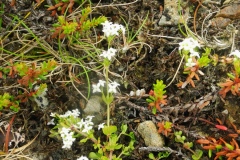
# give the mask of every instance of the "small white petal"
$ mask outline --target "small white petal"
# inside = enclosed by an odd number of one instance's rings
[[[106,123],[102,123],[98,125],[98,130],[102,129],[103,127],[104,129],[104,124]]]
[[[130,91],[130,95],[129,93],[130,96],[135,96],[135,92],[134,91]]]
[[[56,113],[52,113],[52,111],[50,115],[51,117],[55,117],[56,115]]]
[[[98,84],[97,84],[100,88],[100,86],[104,87],[104,85],[106,82],[102,80],[99,80]]]
[[[94,85],[92,85],[93,89],[93,93],[100,92],[101,92],[100,87],[99,85],[92,84]]]
[[[48,125],[55,125],[54,120],[55,119],[51,119],[47,124]]]
[[[89,160],[86,156],[82,156],[77,159],[78,160]]]
[[[238,50],[236,50],[230,54],[229,55],[229,56],[233,55],[239,58],[240,58],[240,51]]]
[[[187,63],[186,64],[187,67],[192,67],[196,65],[197,64],[193,62],[192,59],[193,58],[189,58]]]

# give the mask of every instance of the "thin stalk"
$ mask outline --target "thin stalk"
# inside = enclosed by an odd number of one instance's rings
[[[107,99],[109,99],[109,95],[108,88],[109,90],[108,83],[109,85],[108,72],[108,65],[105,69],[105,74],[106,82],[107,94],[106,98],[107,96]],[[107,103],[107,126],[110,126],[110,105],[111,104]]]

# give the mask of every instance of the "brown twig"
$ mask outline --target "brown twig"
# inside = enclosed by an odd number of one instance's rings
[[[14,114],[10,121],[8,126],[6,135],[5,140],[5,152],[7,153],[8,152],[9,138],[12,124],[16,115],[17,114]]]
[[[194,29],[194,31],[197,35],[196,28],[196,18],[198,10],[201,5],[203,0],[199,0],[201,1],[198,1],[198,5],[196,9],[195,8],[194,17],[194,21],[193,25]]]

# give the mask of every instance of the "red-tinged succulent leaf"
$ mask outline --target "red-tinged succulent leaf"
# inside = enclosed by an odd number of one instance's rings
[[[219,83],[220,88],[221,87],[226,87],[231,86],[235,83],[232,81],[233,80],[227,79],[225,83]]]
[[[238,154],[233,152],[234,153],[228,153],[227,152],[226,157],[233,158],[237,156],[238,156]]]
[[[224,150],[224,151],[217,152],[216,155],[218,156],[222,156],[227,154],[228,152]]]
[[[221,130],[227,130],[229,129],[225,126],[223,125],[215,125],[215,127]]]
[[[238,136],[238,134],[228,134],[228,137],[237,138]]]
[[[54,6],[57,8],[65,4],[62,2],[59,3]]]
[[[62,7],[61,12],[61,13],[63,16],[68,6],[68,4],[64,4]]]
[[[195,88],[195,85],[193,80],[191,78],[190,81],[189,81],[192,87]]]
[[[235,149],[235,151],[239,156],[240,154],[240,149]]]
[[[53,17],[56,15],[57,11],[55,10],[53,10],[51,14],[52,18]]]
[[[55,10],[57,8],[55,6],[51,6],[46,10],[50,11],[51,10]]]
[[[208,145],[210,146],[203,146],[202,148],[206,150],[215,150],[217,148],[213,145]]]
[[[240,151],[239,146],[235,139],[232,139],[232,142],[235,147],[235,149]]]
[[[199,81],[200,80],[199,76],[195,73],[195,78]]]
[[[223,125],[222,121],[220,119],[216,118],[216,119],[220,125]]]
[[[202,144],[210,144],[210,141],[206,139],[199,139],[195,142]]]

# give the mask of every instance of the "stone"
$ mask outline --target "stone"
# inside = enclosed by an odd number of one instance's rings
[[[178,25],[178,23],[183,23],[182,20],[183,19],[187,20],[189,15],[189,9],[188,7],[185,9],[183,17],[180,16],[178,12],[179,12],[178,9],[179,5],[178,7],[178,1],[180,0],[165,0],[164,3],[164,8],[163,15],[162,15],[160,20],[158,24],[158,25],[163,26],[167,26]]]
[[[145,145],[149,147],[163,147],[164,145],[164,141],[161,135],[159,134],[155,125],[152,121],[146,121],[141,123],[140,123],[137,129],[141,136],[144,140],[145,141]]]
[[[93,121],[93,122],[97,124],[102,123],[103,123],[104,117],[104,116],[106,113],[106,107],[103,105],[101,104],[103,103],[102,100],[101,96],[91,96],[91,97],[88,101],[85,108],[83,110],[84,114],[83,112],[83,117],[85,117],[89,115],[90,116],[94,116]]]

